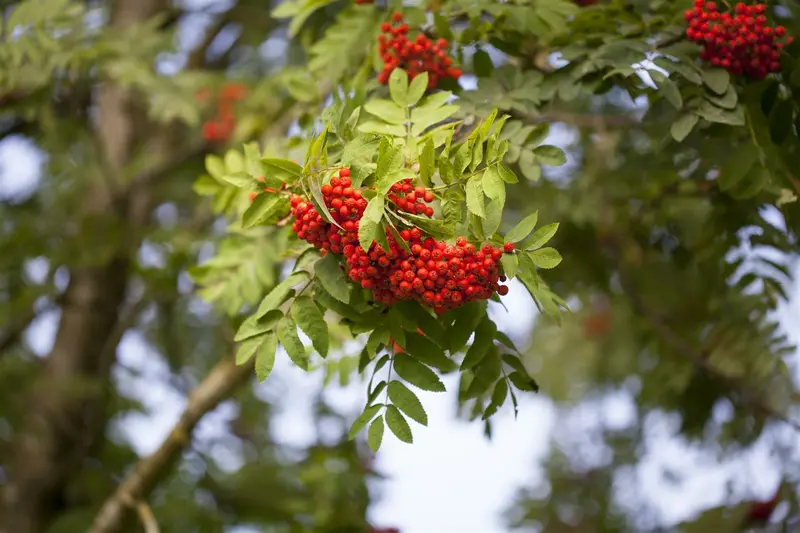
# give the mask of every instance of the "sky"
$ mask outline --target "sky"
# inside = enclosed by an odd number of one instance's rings
[[[414,445],[403,444],[388,434],[377,457],[377,468],[389,477],[380,486],[380,500],[370,508],[370,517],[375,525],[399,527],[403,533],[498,533],[505,531],[502,513],[519,487],[542,482],[539,462],[546,457],[554,430],[566,423],[543,396],[521,395],[519,417],[515,420],[509,406],[496,415],[493,441],[484,438],[481,425],[455,419],[455,393],[419,393],[429,416],[429,427],[414,426]],[[766,446],[759,447],[752,453],[724,465],[687,447],[674,437],[670,421],[654,419],[649,433],[648,456],[633,477],[642,494],[657,502],[663,519],[670,524],[685,519],[702,509],[719,503],[725,496],[725,479],[732,474],[749,479],[753,498],[768,496],[778,480]],[[126,381],[127,392],[141,399],[151,412],[147,415],[134,414],[119,421],[119,428],[130,437],[140,455],[152,452],[166,436],[186,403],[183,397],[167,386],[158,384],[168,368],[159,355],[150,349],[135,332],[125,335],[118,352],[120,364],[141,372],[141,377]],[[256,388],[256,394],[271,397],[279,390],[284,408],[273,421],[273,434],[287,444],[307,444],[314,436],[308,400],[321,387],[320,374],[307,374],[290,365],[287,357],[280,357],[271,379]],[[0,196],[23,194],[35,188],[43,162],[42,156],[29,141],[13,136],[0,143]],[[509,313],[496,306],[491,312],[501,328],[523,345],[536,312],[524,289],[514,282],[505,300]],[[622,395],[578,410],[578,422],[589,425],[601,419],[609,423],[622,425],[633,416],[631,399]],[[355,416],[364,403],[366,384],[355,381],[343,389],[332,383],[325,395],[334,406]],[[59,316],[52,312],[43,314],[26,333],[25,340],[40,355],[48,354]],[[200,438],[216,433],[224,422],[236,415],[232,403],[224,403],[202,421],[195,434]],[[780,313],[784,328],[800,343],[800,293],[795,286],[792,301]],[[690,474],[688,484],[673,486],[663,482],[663,468]],[[235,453],[220,452],[217,461],[234,469],[239,463]],[[569,143],[569,137],[558,132],[547,142],[563,146]],[[34,277],[43,265],[33,261],[28,269]],[[444,380],[450,391],[456,389],[453,378]]]

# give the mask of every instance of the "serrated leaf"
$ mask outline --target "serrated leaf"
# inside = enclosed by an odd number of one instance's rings
[[[393,404],[399,408],[405,415],[423,425],[427,426],[428,422],[428,416],[416,394],[409,389],[402,383],[398,381],[393,381],[388,384],[388,394]]]
[[[539,390],[538,385],[534,379],[524,374],[517,371],[509,374],[508,378],[519,390],[526,391],[538,392]]]
[[[538,220],[538,210],[523,219],[505,235],[504,241],[510,243],[518,243],[527,237],[537,224]]]
[[[422,390],[437,392],[445,392],[446,388],[434,371],[408,355],[404,354],[395,354],[393,368],[396,373],[407,382]]]
[[[258,184],[257,180],[249,174],[244,172],[239,172],[237,173],[233,173],[225,174],[222,178],[225,182],[238,188],[251,188]]]
[[[660,89],[663,95],[670,104],[678,110],[680,110],[683,106],[683,100],[680,91],[675,83],[670,79],[665,77],[662,81],[659,82]]]
[[[235,364],[241,366],[248,362],[256,353],[261,344],[263,339],[261,335],[249,338],[248,338],[248,339],[241,343],[237,350],[235,357]]]
[[[560,223],[551,223],[540,228],[533,234],[529,240],[524,243],[524,249],[530,251],[536,250],[540,248],[550,241],[557,231]]]
[[[493,342],[496,325],[487,317],[482,320],[475,332],[475,336],[472,345],[470,346],[460,367],[462,371],[472,368],[478,365],[489,352],[489,349]]]
[[[333,254],[328,253],[315,263],[314,269],[316,277],[328,293],[335,298],[340,301],[347,304],[350,300],[350,296],[349,285],[346,277],[340,266],[339,262]]]
[[[308,356],[305,347],[299,337],[297,330],[297,325],[290,315],[286,315],[278,324],[277,329],[278,340],[292,361],[300,368],[304,370],[308,370]]]
[[[472,302],[461,307],[453,311],[456,316],[455,321],[449,332],[449,352],[455,353],[461,350],[466,344],[468,340],[481,321],[484,315],[484,308],[477,302]]]
[[[310,279],[310,275],[306,272],[302,271],[298,271],[293,273],[273,288],[262,301],[257,311],[254,316],[260,318],[281,305],[285,300],[293,287],[301,283]]]
[[[263,336],[262,341],[256,353],[255,370],[256,377],[259,382],[264,382],[270,375],[274,366],[277,347],[277,337],[274,332],[270,332]]]
[[[493,200],[501,200],[501,210],[505,200],[506,194],[505,183],[502,179],[499,172],[495,166],[487,167],[483,174],[482,182],[484,193],[487,197]]]
[[[271,219],[278,213],[288,211],[289,204],[287,199],[281,196],[265,194],[259,194],[244,213],[242,219],[242,224],[243,228],[249,228]]]
[[[556,146],[548,145],[542,145],[535,148],[533,152],[540,163],[550,166],[560,166],[565,164],[567,160],[565,152]]]
[[[329,334],[328,327],[323,315],[312,298],[308,296],[301,296],[292,303],[291,310],[292,316],[297,324],[306,334],[311,340],[314,347],[322,357],[326,357],[328,352],[329,344]]]
[[[682,142],[691,132],[700,119],[695,113],[685,113],[671,125],[670,130],[671,135],[675,141]]]
[[[358,232],[359,244],[364,251],[368,252],[377,235],[379,228],[379,224],[373,220],[366,218],[362,218],[359,224]]]
[[[723,95],[730,84],[730,76],[728,72],[721,68],[710,68],[703,70],[702,75],[704,84],[716,94]]]
[[[502,179],[507,183],[512,183],[510,184],[518,183],[518,179],[514,173],[507,167],[503,164],[496,165],[499,174]]]
[[[371,121],[367,121],[358,126],[358,130],[365,133],[374,133],[384,135],[390,135],[396,137],[406,137],[406,126],[389,124],[383,122]]]
[[[562,257],[556,249],[548,247],[546,248],[542,248],[528,253],[527,255],[533,262],[537,266],[541,268],[548,269],[554,268],[560,264],[562,260]]]
[[[270,174],[285,181],[289,184],[292,184],[303,177],[303,168],[298,164],[286,159],[266,158],[260,160],[260,161],[264,168],[265,172]]]
[[[482,419],[485,420],[494,415],[504,403],[509,392],[507,383],[505,379],[501,379],[496,384],[492,394],[490,403],[483,414]]]
[[[393,405],[389,405],[386,410],[385,417],[386,424],[394,435],[401,441],[409,444],[413,443],[413,437],[411,429],[408,423],[401,413],[398,408]]]
[[[377,453],[381,445],[384,433],[384,421],[383,417],[376,418],[371,425],[368,432],[368,444],[371,450],[375,453]]]
[[[387,194],[395,183],[405,179],[411,179],[415,177],[415,175],[410,169],[400,169],[387,173],[382,176],[379,174],[378,184],[376,188],[379,195],[383,195]]]
[[[518,270],[519,265],[517,255],[513,253],[504,253],[501,257],[501,263],[504,272],[506,276],[510,279],[514,278]]]
[[[400,148],[393,146],[389,139],[384,138],[380,140],[378,160],[377,158],[376,176],[380,180],[389,174],[401,170],[403,159],[402,151]]]
[[[426,187],[433,187],[432,177],[435,171],[435,150],[432,139],[428,139],[424,145],[419,158],[420,169],[419,174],[422,181]]]
[[[261,335],[274,328],[283,315],[282,311],[276,310],[272,310],[265,315],[259,318],[255,315],[252,315],[242,322],[234,337],[234,342],[239,342],[255,336]]]
[[[375,153],[378,149],[381,140],[380,136],[374,133],[364,133],[356,137],[345,145],[342,156],[342,165],[348,165],[357,160],[364,160],[371,161]]]
[[[389,89],[392,100],[399,106],[404,107],[408,107],[408,75],[402,68],[395,68],[390,75],[389,82]]]
[[[481,218],[486,217],[484,195],[482,188],[482,176],[478,175],[469,179],[466,185],[466,204],[469,212]]]
[[[393,101],[382,99],[375,99],[367,102],[363,107],[366,111],[390,124],[401,125],[406,122],[406,113],[405,109],[401,107]]]
[[[428,86],[429,77],[428,72],[423,72],[419,74],[410,82],[407,94],[407,106],[415,106],[423,96]]]
[[[351,426],[349,433],[349,439],[352,440],[373,420],[383,406],[383,404],[377,404],[368,407],[357,417]]]

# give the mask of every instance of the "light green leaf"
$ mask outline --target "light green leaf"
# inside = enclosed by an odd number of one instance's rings
[[[391,141],[384,137],[380,142],[378,159],[377,160],[376,175],[379,180],[388,174],[401,169],[403,161],[403,157],[401,149],[392,145]]]
[[[288,212],[289,206],[288,199],[284,197],[272,194],[261,194],[256,196],[252,203],[244,213],[242,219],[242,224],[243,228],[248,228],[266,222],[273,218],[277,214],[281,214],[285,216]]]
[[[343,303],[349,303],[350,297],[349,284],[343,271],[341,270],[339,262],[333,254],[329,253],[315,263],[314,270],[317,277],[326,291],[332,296]]]
[[[237,350],[235,358],[236,365],[240,366],[245,364],[253,357],[263,341],[263,335],[250,338],[241,343],[241,344]]]
[[[390,124],[401,125],[405,123],[406,119],[406,110],[390,100],[380,99],[369,100],[364,106],[364,109],[371,114],[381,119]]]
[[[265,158],[260,160],[266,173],[272,175],[285,181],[289,184],[292,184],[303,177],[303,168],[298,164],[286,159]]]
[[[503,268],[504,273],[509,279],[513,279],[517,272],[519,267],[517,254],[513,253],[504,253],[501,257],[501,264]]]
[[[381,445],[384,432],[384,421],[383,417],[376,418],[368,430],[368,444],[373,453],[377,453]]]
[[[702,75],[704,84],[715,93],[720,95],[724,95],[730,83],[730,76],[728,72],[721,68],[710,68],[702,71]]]
[[[308,370],[308,356],[305,347],[299,337],[297,330],[297,325],[290,315],[286,315],[278,324],[277,329],[278,340],[292,361],[300,368],[304,370]]]
[[[547,247],[549,248],[543,248],[529,253],[528,255],[535,265],[541,268],[549,269],[554,268],[560,264],[562,260],[562,258],[559,252],[553,248]]]
[[[670,128],[670,133],[674,140],[681,143],[691,132],[700,119],[695,113],[685,113],[672,124]]]
[[[518,243],[527,237],[537,224],[538,220],[538,210],[526,217],[507,233],[505,237],[505,242]]]
[[[404,107],[408,107],[408,75],[403,69],[395,68],[390,75],[389,82],[390,95],[393,101],[399,106]]]
[[[224,155],[224,162],[226,169],[226,174],[236,174],[244,172],[245,170],[244,158],[242,154],[236,150],[232,149]]]
[[[273,332],[269,332],[262,338],[262,342],[257,351],[255,365],[255,369],[256,377],[259,382],[264,382],[270,375],[274,366],[277,347],[277,335]]]
[[[485,209],[484,194],[482,188],[482,177],[479,175],[471,178],[467,181],[466,188],[466,204],[469,212],[479,217],[483,218],[486,216]]]
[[[535,148],[533,151],[537,159],[543,164],[551,166],[560,166],[566,163],[567,160],[565,152],[556,146],[548,145],[542,145]]]
[[[434,371],[406,354],[397,354],[394,358],[393,368],[396,373],[407,382],[423,390],[437,392],[445,392],[446,388]]]
[[[274,328],[283,315],[280,310],[274,309],[258,319],[256,315],[252,315],[242,322],[234,337],[234,342],[239,342],[255,336],[261,335]]]
[[[314,347],[322,357],[326,357],[328,352],[329,344],[329,334],[328,327],[323,315],[312,298],[308,296],[301,296],[292,303],[291,310],[292,316],[298,325],[306,334],[311,340]]]
[[[385,421],[389,428],[396,437],[403,442],[411,444],[413,441],[413,437],[410,426],[401,413],[398,408],[393,405],[388,405],[385,415]]]
[[[222,159],[215,155],[207,154],[205,161],[205,166],[210,175],[214,178],[218,180],[222,180],[226,173],[226,169]]]
[[[379,224],[375,221],[368,218],[362,218],[359,224],[358,233],[359,243],[362,249],[368,252],[377,235]]]
[[[428,86],[429,76],[427,72],[423,72],[419,74],[410,82],[407,95],[407,106],[415,106],[423,96]]]
[[[291,288],[301,283],[310,279],[310,275],[306,272],[302,271],[298,271],[293,273],[280,283],[274,287],[272,291],[263,299],[257,311],[254,316],[261,318],[270,311],[275,309],[283,304],[290,292]]]
[[[504,164],[500,163],[496,165],[496,167],[501,178],[507,183],[515,184],[519,181],[515,174],[507,167]]]
[[[383,406],[383,404],[377,404],[366,408],[355,420],[351,426],[349,433],[349,439],[352,440],[373,420]]]
[[[501,200],[501,207],[504,202],[506,195],[505,184],[496,166],[491,166],[486,169],[483,175],[482,182],[484,193],[486,196],[493,200]]]
[[[388,385],[388,395],[394,405],[395,405],[410,418],[427,427],[428,421],[428,416],[416,394],[399,381],[391,381]]]
[[[405,126],[399,125],[395,125],[374,121],[367,121],[358,126],[358,130],[365,133],[373,133],[385,135],[390,135],[396,137],[406,137],[406,130]]]
[[[409,169],[401,169],[382,175],[379,174],[378,183],[376,188],[379,195],[384,195],[388,193],[393,185],[398,182],[405,179],[411,179],[415,177],[415,174]]]
[[[518,163],[523,176],[530,181],[536,182],[542,177],[542,170],[540,165],[536,163],[536,157],[532,150],[524,150],[520,152]]]
[[[428,139],[423,148],[419,158],[420,168],[420,178],[427,187],[432,187],[433,185],[432,179],[435,169],[435,151],[432,139]]]
[[[535,232],[528,241],[524,243],[524,249],[531,251],[539,249],[545,244],[550,241],[557,231],[560,223],[552,223],[542,227]]]
[[[243,172],[229,173],[222,177],[222,180],[238,188],[247,188],[249,189],[259,185],[258,181],[248,173]]]

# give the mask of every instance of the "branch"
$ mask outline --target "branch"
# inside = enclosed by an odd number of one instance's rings
[[[190,443],[192,431],[204,415],[212,410],[223,400],[229,396],[252,376],[252,364],[237,366],[232,358],[227,358],[215,366],[208,375],[189,396],[186,408],[181,416],[159,448],[151,455],[139,461],[115,492],[103,505],[92,526],[89,533],[112,533],[120,530],[129,507],[127,502],[134,501],[142,502],[147,497],[161,479],[167,475],[171,466],[180,456],[184,448]]]
[[[675,352],[714,378],[722,382],[730,389],[738,392],[743,401],[762,414],[785,423],[800,432],[800,422],[794,421],[767,403],[751,390],[744,381],[727,375],[712,364],[690,344],[673,331],[671,327],[656,313],[647,306],[634,287],[624,268],[619,268],[619,275],[620,283],[624,292],[630,301],[634,310],[640,315],[646,318],[663,342],[673,348]]]

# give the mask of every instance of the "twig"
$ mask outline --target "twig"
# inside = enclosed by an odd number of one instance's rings
[[[189,396],[186,408],[178,421],[174,426],[167,437],[153,454],[140,460],[133,468],[126,478],[106,501],[93,522],[90,533],[109,533],[119,531],[129,506],[126,502],[133,501],[141,502],[147,497],[161,479],[168,474],[171,466],[180,456],[185,447],[189,445],[194,427],[203,417],[248,380],[252,374],[252,364],[237,366],[231,356],[216,365],[207,376],[194,390]]]
[[[137,502],[132,500],[128,500],[128,505],[136,510],[138,516],[143,526],[146,533],[161,533],[155,516],[150,507],[146,502],[142,501]]]
[[[619,268],[619,278],[623,291],[630,301],[635,311],[640,315],[646,318],[663,342],[672,347],[677,353],[714,378],[722,382],[730,389],[738,392],[743,401],[764,415],[783,422],[800,432],[800,423],[791,419],[771,406],[750,390],[746,383],[736,378],[727,375],[719,370],[690,344],[673,331],[671,327],[657,314],[650,309],[635,289],[624,268]]]

